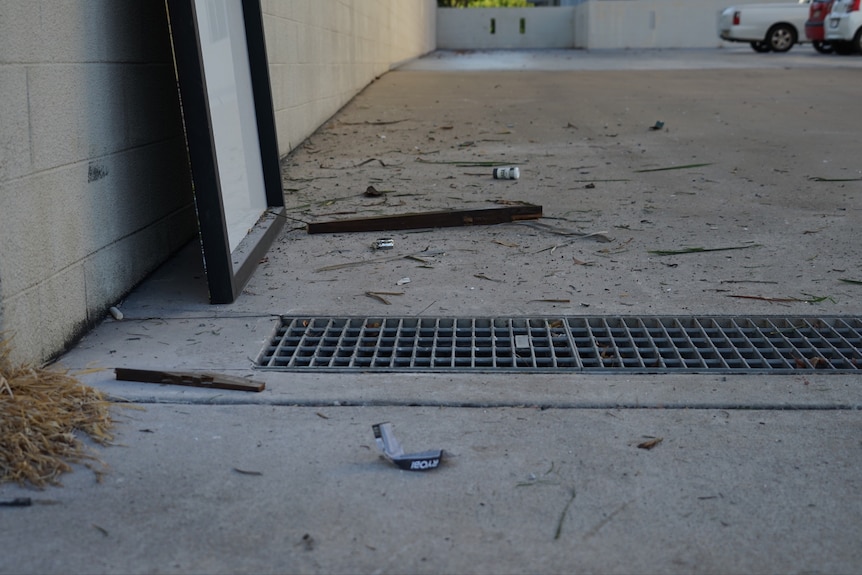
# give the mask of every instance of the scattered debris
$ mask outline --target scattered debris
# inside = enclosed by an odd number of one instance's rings
[[[302,537],[300,543],[297,545],[302,545],[305,551],[313,551],[315,546],[315,540],[310,534],[306,533]]]
[[[663,442],[663,437],[654,437],[638,444],[637,447],[640,449],[651,450]]]
[[[528,206],[513,206],[501,208],[491,208],[468,210],[451,210],[362,218],[326,222],[308,223],[307,228],[308,234],[327,233],[379,231],[482,225],[489,225],[542,218],[542,206],[526,205]]]
[[[498,283],[503,283],[503,280],[496,279],[489,277],[485,274],[484,273],[480,273],[478,274],[474,274],[474,277],[481,279]]]
[[[420,157],[416,159],[416,162],[430,164],[440,164],[453,165],[456,167],[486,167],[505,166],[510,164],[508,162],[494,161],[438,161],[426,160]]]
[[[570,299],[534,299],[532,300],[528,300],[528,303],[534,302],[555,303],[570,303]]]
[[[123,320],[124,316],[124,315],[121,310],[115,306],[111,306],[109,309],[110,316],[111,315],[115,320],[119,321]]]
[[[820,303],[827,300],[836,303],[834,299],[830,296],[810,296],[807,298],[785,297],[754,296],[750,295],[743,295],[731,294],[726,296],[739,299],[748,299],[764,301],[772,303],[807,303],[811,304]]]
[[[419,257],[419,254],[430,256],[435,255],[440,255],[445,252],[441,251],[435,252],[423,252],[405,255],[399,255],[345,263],[326,266],[313,270],[316,272],[332,271],[362,266],[370,264],[376,264],[383,263],[400,259],[412,259],[424,263],[428,263]]]
[[[372,162],[377,161],[381,166],[382,167],[387,167],[387,165],[383,160],[376,158],[370,158],[360,163],[355,165],[354,167],[360,167]]]
[[[584,185],[585,189],[595,189],[596,187],[595,183],[591,182]]]
[[[608,236],[606,231],[592,232],[582,232],[549,225],[541,222],[523,221],[518,221],[518,225],[525,225],[539,230],[558,235],[567,236],[575,236],[585,238],[594,238],[599,241],[604,243],[608,243],[614,240]]]
[[[649,250],[648,253],[655,255],[665,256],[670,255],[681,255],[695,253],[699,253],[723,251],[747,249],[751,248],[760,247],[760,244],[747,244],[749,245],[714,248],[693,247],[676,250]]]
[[[375,121],[347,122],[339,122],[340,124],[349,126],[360,125],[368,125],[375,126],[390,125],[399,123],[410,120],[410,118],[403,118],[403,119],[384,121],[381,120]]]
[[[654,125],[650,126],[650,130],[655,131],[662,130],[660,129],[664,128],[665,123],[662,121],[656,121]]]
[[[642,173],[663,171],[676,170],[689,169],[707,166],[712,165],[712,163],[698,163],[694,164],[691,164],[676,166],[635,170],[636,173]]]
[[[808,180],[818,182],[845,182],[862,181],[862,178],[834,178],[814,177],[810,177]]]
[[[261,476],[264,474],[260,471],[246,470],[234,467],[233,470],[238,473],[244,475],[257,476]]]
[[[394,248],[394,240],[390,238],[381,238],[374,241],[372,248],[375,250],[386,250]]]
[[[406,284],[411,283],[411,279],[409,277],[405,277],[396,281],[396,285],[400,286]]]
[[[584,539],[587,539],[595,535],[608,523],[618,514],[624,510],[631,501],[621,504],[589,531],[584,535]]]
[[[107,537],[109,536],[109,532],[104,528],[94,523],[93,522],[92,527],[95,529],[100,532],[103,536]]]
[[[529,206],[534,205],[529,202],[518,200],[498,199],[493,202],[501,205],[514,205]]]
[[[377,300],[386,305],[391,305],[391,302],[384,298],[383,296],[399,296],[405,294],[402,292],[386,292],[370,291],[366,291],[365,294],[367,296]]]
[[[372,427],[376,442],[385,457],[401,469],[415,471],[423,471],[438,468],[443,454],[442,450],[432,450],[418,453],[406,454],[392,432],[392,424],[387,422],[373,425]]]
[[[573,486],[570,491],[571,494],[569,499],[563,509],[560,516],[555,533],[554,539],[557,540],[560,538],[562,532],[562,528],[570,507],[575,499],[576,495],[576,491]]]
[[[366,189],[363,195],[366,197],[380,197],[384,195],[384,192],[379,191],[373,186],[369,185]]]
[[[265,389],[265,383],[238,377],[206,372],[181,372],[120,368],[115,368],[115,374],[117,380],[164,384],[232,390],[261,392]]]
[[[28,497],[20,497],[9,500],[0,500],[0,507],[28,507],[32,505],[32,499]]]
[[[839,281],[850,284],[855,285],[862,285],[862,280],[858,280],[843,278],[839,278]]]

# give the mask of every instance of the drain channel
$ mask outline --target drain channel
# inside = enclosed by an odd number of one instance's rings
[[[719,371],[737,373],[765,372],[793,373],[809,371],[856,372],[862,369],[862,319],[855,317],[646,317],[508,317],[484,318],[297,317],[282,316],[255,361],[255,368],[278,371],[401,371],[418,372],[465,371],[560,372],[620,372],[651,373]]]

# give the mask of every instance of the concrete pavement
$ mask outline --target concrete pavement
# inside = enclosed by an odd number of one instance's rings
[[[434,55],[381,77],[284,162],[285,189],[292,219],[237,303],[210,307],[196,245],[183,251],[120,303],[125,320],[108,319],[59,361],[73,370],[89,370],[80,379],[144,410],[117,408],[117,446],[97,450],[110,469],[101,483],[84,467],[63,477],[65,487],[40,491],[0,485],[0,500],[29,495],[33,507],[0,509],[0,573],[464,573],[580,572],[625,573],[850,573],[862,571],[862,474],[862,394],[858,375],[741,375],[301,374],[252,371],[250,365],[281,313],[344,315],[822,314],[861,315],[859,288],[840,279],[862,279],[857,238],[861,199],[859,175],[856,147],[862,116],[853,113],[860,59],[821,56],[797,47],[790,58],[741,50],[640,53],[562,53],[539,69],[520,69],[537,54],[479,54],[446,67],[441,62],[470,55]],[[585,233],[604,232],[612,241],[563,237],[518,224],[395,233],[396,255],[425,252],[424,262],[381,257],[368,248],[377,234],[306,235],[301,222],[431,209],[490,206],[518,199],[543,204],[547,222]],[[113,381],[113,367],[219,371],[267,382],[260,394]],[[443,448],[443,467],[423,474],[400,471],[379,456],[370,425],[390,420],[407,451]],[[450,161],[516,159],[523,176],[517,183],[493,180],[478,168],[453,168]],[[659,247],[750,245],[751,249],[665,258],[648,253]],[[401,291],[388,306],[364,295],[368,290]],[[639,170],[700,163],[698,168],[643,173]],[[362,197],[368,184],[387,192],[382,200]],[[498,69],[510,57],[518,73]],[[663,132],[648,129],[657,119],[666,122]],[[764,297],[758,301],[728,298],[740,294]],[[807,303],[804,294],[829,298]],[[637,446],[661,438],[651,450]]]

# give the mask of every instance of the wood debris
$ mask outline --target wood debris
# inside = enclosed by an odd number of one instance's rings
[[[654,437],[640,443],[636,446],[640,449],[650,450],[654,448],[664,441],[662,437]]]
[[[490,208],[474,210],[452,210],[350,219],[325,222],[309,223],[307,227],[308,234],[378,231],[466,226],[477,225],[489,225],[542,218],[542,206],[526,205],[528,206],[511,206],[503,208]]]

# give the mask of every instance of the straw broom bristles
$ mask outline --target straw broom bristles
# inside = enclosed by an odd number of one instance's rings
[[[48,484],[59,485],[59,475],[72,470],[71,464],[99,460],[85,448],[75,432],[83,432],[98,444],[107,445],[113,440],[111,431],[113,424],[109,411],[110,404],[99,391],[84,385],[66,372],[23,365],[15,366],[9,361],[10,349],[8,341],[0,339],[0,483],[14,481],[22,485],[29,483],[40,489]],[[94,470],[99,478],[101,471]]]

